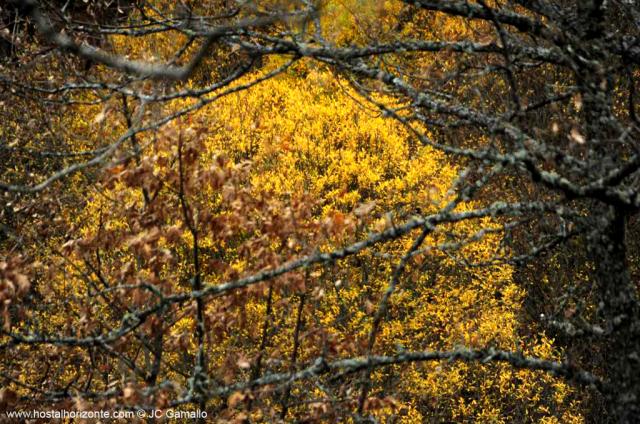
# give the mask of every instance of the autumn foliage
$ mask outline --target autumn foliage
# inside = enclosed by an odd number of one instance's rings
[[[68,11],[79,21],[88,15],[95,23],[103,50],[126,60],[186,66],[199,49],[196,15],[240,26],[240,32],[220,31],[229,42],[210,45],[203,60],[183,81],[122,75],[116,63],[82,62],[62,51],[26,66],[36,50],[48,44],[37,36],[37,16],[1,15],[23,27],[20,50],[1,69],[9,75],[2,84],[14,84],[15,107],[2,113],[0,132],[7,166],[1,171],[5,202],[0,243],[0,377],[2,410],[39,408],[91,410],[136,409],[205,410],[215,422],[512,422],[583,423],[600,410],[594,389],[604,368],[537,317],[555,311],[548,298],[562,298],[564,318],[598,317],[595,307],[578,305],[569,294],[572,284],[557,275],[591,279],[592,257],[562,265],[567,256],[528,213],[557,214],[563,225],[562,242],[569,238],[565,221],[586,214],[581,206],[555,204],[553,195],[534,185],[551,165],[542,162],[542,175],[534,183],[505,168],[518,161],[507,154],[513,146],[469,124],[481,114],[457,115],[466,107],[509,115],[510,80],[464,72],[482,72],[475,50],[501,58],[496,49],[506,42],[496,16],[474,21],[440,9],[419,11],[396,1],[324,1],[315,17],[298,19],[302,5],[278,1],[232,7],[225,2],[130,2],[115,11],[98,1]],[[460,59],[458,45],[409,53],[410,43],[370,76],[361,62],[339,61],[353,49],[398,43],[406,37],[432,39],[436,43],[476,42]],[[571,146],[585,144],[587,130],[542,115],[531,118],[519,109],[509,120],[564,133]],[[445,116],[420,115],[411,91],[431,93],[434,79],[447,90],[434,98],[460,98],[460,105],[431,107]],[[549,68],[538,74],[525,67],[529,85],[521,89],[521,110],[547,82],[563,77]],[[402,72],[412,89],[387,88],[396,82],[384,72]],[[582,96],[556,110],[565,114],[582,113]],[[284,54],[287,43],[313,36],[296,54]],[[594,374],[578,372],[567,355],[591,367]],[[542,252],[551,252],[536,266],[523,264]],[[347,49],[333,55],[312,49],[328,46]],[[36,91],[43,79],[64,88]],[[487,148],[495,156],[458,153]],[[250,43],[273,46],[263,52]],[[516,7],[525,18],[533,12]],[[76,166],[85,156],[92,164]],[[555,217],[543,225],[560,225]]]

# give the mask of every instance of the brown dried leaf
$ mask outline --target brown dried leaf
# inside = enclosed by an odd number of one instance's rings
[[[244,401],[246,397],[245,394],[239,391],[236,391],[231,394],[228,398],[227,402],[230,408],[234,408],[239,404]]]
[[[359,205],[354,209],[354,213],[357,217],[362,218],[372,212],[376,205],[376,201],[371,201],[363,203]]]
[[[570,136],[569,134],[570,139],[579,144],[583,144],[587,141],[586,140],[585,136],[581,134],[579,129],[575,127],[573,127],[570,132]]]

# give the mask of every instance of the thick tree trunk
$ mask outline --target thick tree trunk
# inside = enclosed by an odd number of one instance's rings
[[[601,347],[606,361],[604,365],[607,380],[611,383],[610,392],[606,394],[608,413],[615,422],[624,423],[640,423],[640,334],[639,330],[640,320],[637,299],[637,288],[631,279],[626,259],[625,232],[626,215],[621,211],[611,208],[598,218],[598,228],[589,239],[590,252],[593,257],[600,300],[598,307],[599,316],[611,334],[602,338]]]

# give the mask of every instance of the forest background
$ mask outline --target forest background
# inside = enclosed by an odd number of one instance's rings
[[[22,0],[0,4],[0,190],[4,199],[0,216],[0,407],[4,410],[51,409],[201,410],[218,422],[636,422],[640,421],[640,312],[638,301],[639,122],[636,101],[640,59],[640,10],[634,1],[433,1],[349,0],[256,2],[139,0],[45,1]]]

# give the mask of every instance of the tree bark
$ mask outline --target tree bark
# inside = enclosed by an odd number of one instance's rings
[[[637,288],[631,279],[626,257],[625,228],[627,217],[625,212],[612,207],[598,217],[596,229],[590,237],[589,244],[590,252],[594,261],[596,281],[599,297],[598,314],[609,334],[601,339],[600,346],[606,360],[604,366],[607,379],[610,383],[610,391],[606,395],[608,415],[617,423],[640,423],[640,339],[638,330],[640,322],[637,299]]]

